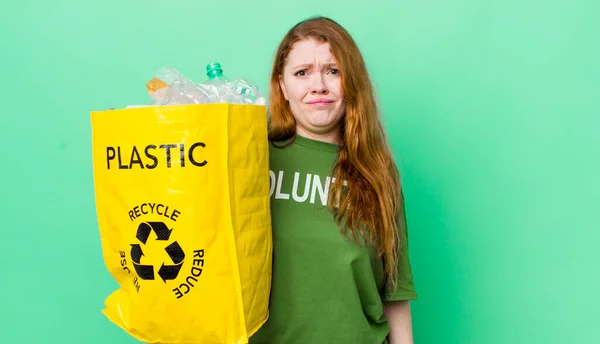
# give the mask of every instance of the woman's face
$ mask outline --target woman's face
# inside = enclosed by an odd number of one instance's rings
[[[334,143],[339,143],[340,121],[345,113],[346,106],[343,95],[339,71],[328,43],[323,43],[310,39],[296,42],[288,55],[284,68],[283,73],[280,77],[280,85],[285,98],[289,103],[292,112],[296,120],[296,130],[299,135],[323,141]]]

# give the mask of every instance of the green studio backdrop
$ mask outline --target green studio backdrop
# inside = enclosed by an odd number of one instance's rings
[[[417,344],[600,343],[598,284],[600,280],[597,254],[600,241],[599,209],[600,135],[600,25],[596,19],[600,9],[598,1],[365,1],[309,0],[300,2],[224,1],[209,3],[189,0],[165,1],[41,1],[23,0],[3,4],[0,42],[2,66],[0,130],[2,246],[0,253],[0,343],[136,343],[101,314],[104,298],[117,287],[103,264],[94,206],[89,111],[148,102],[145,84],[159,67],[170,64],[194,80],[204,80],[204,67],[208,62],[221,61],[226,75],[253,79],[266,91],[273,54],[285,31],[302,18],[318,14],[331,16],[350,30],[363,52],[381,103],[382,113],[402,173],[410,228],[410,251],[420,300],[412,304],[415,337]]]

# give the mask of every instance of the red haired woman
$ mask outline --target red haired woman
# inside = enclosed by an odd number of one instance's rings
[[[374,92],[360,51],[347,31],[331,19],[318,17],[298,23],[284,37],[276,54],[270,81],[269,124],[271,183],[271,201],[274,248],[273,277],[269,319],[249,341],[253,344],[352,344],[413,343],[409,300],[416,299],[407,247],[406,221],[399,175],[379,118]]]

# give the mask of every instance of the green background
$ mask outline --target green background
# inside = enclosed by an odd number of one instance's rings
[[[222,1],[217,5],[199,1],[67,1],[19,1],[3,3],[0,46],[2,65],[0,132],[2,244],[0,252],[0,334],[2,343],[136,343],[101,314],[104,298],[116,288],[103,263],[95,214],[90,151],[90,111],[148,102],[145,84],[158,68],[169,63],[196,81],[203,80],[205,63],[219,60],[227,75],[255,80],[265,91],[274,51],[288,28],[307,16],[322,14],[335,18],[351,32],[362,49],[381,101],[383,116],[402,171],[409,219],[412,262],[420,299],[412,305],[416,343],[545,343],[600,343],[598,286],[600,275],[598,264],[600,199],[600,66],[600,4],[596,1],[479,1],[473,0],[375,1],[307,0],[300,2]]]

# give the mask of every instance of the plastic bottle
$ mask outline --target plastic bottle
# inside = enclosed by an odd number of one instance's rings
[[[216,95],[216,99],[211,99],[211,101],[222,102],[226,102],[236,104],[264,104],[264,100],[258,87],[244,79],[230,79],[225,76],[219,62],[208,63],[206,67],[206,73],[208,80],[200,84],[204,87],[207,87],[210,91],[210,93]]]
[[[166,105],[189,104],[200,104],[210,102],[211,95],[203,89],[198,87],[190,80],[173,67],[166,66],[158,70],[154,78],[147,83],[148,91],[152,97],[154,105]]]

